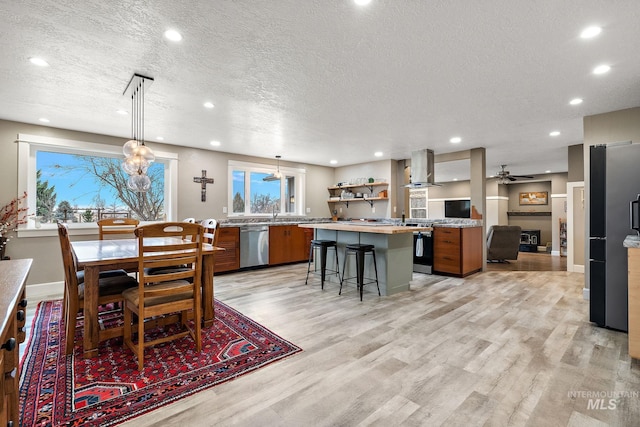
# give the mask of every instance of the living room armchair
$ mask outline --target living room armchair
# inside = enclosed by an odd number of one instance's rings
[[[487,239],[487,262],[509,262],[506,260],[517,260],[519,250],[521,231],[521,226],[508,226],[494,225],[489,228]]]

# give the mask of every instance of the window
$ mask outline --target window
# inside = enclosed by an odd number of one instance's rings
[[[177,156],[172,153],[156,152],[156,159],[147,172],[152,180],[152,190],[146,193],[136,193],[126,189],[126,177],[120,165],[123,157],[120,145],[116,146],[27,135],[20,134],[19,139],[19,185],[28,195],[29,214],[38,218],[43,225],[62,219],[72,223],[94,222],[103,217],[132,217],[145,221],[176,218],[175,193],[177,186]],[[26,228],[34,228],[36,221],[30,221]]]
[[[229,161],[229,178],[230,185],[229,194],[230,216],[250,215],[257,216],[278,214],[289,215],[303,215],[304,197],[303,193],[305,173],[304,169],[285,168],[280,167],[281,178],[274,178],[275,166]]]

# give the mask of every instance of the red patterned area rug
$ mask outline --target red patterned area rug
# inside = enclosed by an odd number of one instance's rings
[[[145,369],[139,373],[135,356],[129,349],[125,349],[120,337],[100,343],[98,358],[86,359],[82,357],[81,339],[78,335],[73,355],[64,356],[65,334],[61,318],[62,300],[41,303],[37,309],[31,336],[21,364],[20,392],[21,426],[111,426],[239,376],[301,351],[299,347],[285,340],[228,306],[216,300],[214,326],[203,329],[203,345],[201,354],[195,353],[193,340],[189,337],[145,349]],[[119,313],[105,313],[106,322],[122,320]]]

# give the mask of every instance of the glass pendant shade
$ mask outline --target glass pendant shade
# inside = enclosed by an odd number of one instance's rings
[[[148,162],[152,162],[155,160],[155,156],[152,151],[151,149],[144,145],[138,145],[134,150],[134,154],[135,156],[139,156],[143,158]]]
[[[150,163],[140,156],[132,156],[125,159],[122,164],[123,169],[128,175],[132,175],[142,173],[146,173]]]
[[[138,146],[138,141],[134,139],[131,139],[124,144],[123,149],[123,153],[125,157],[129,157],[133,155]]]
[[[136,192],[145,192],[149,190],[151,186],[151,180],[147,175],[143,174],[137,174],[129,177],[127,184],[128,188]]]

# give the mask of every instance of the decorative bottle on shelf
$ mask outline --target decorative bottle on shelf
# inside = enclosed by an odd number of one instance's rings
[[[404,225],[405,221],[405,212],[403,208],[402,213],[402,222]]]

